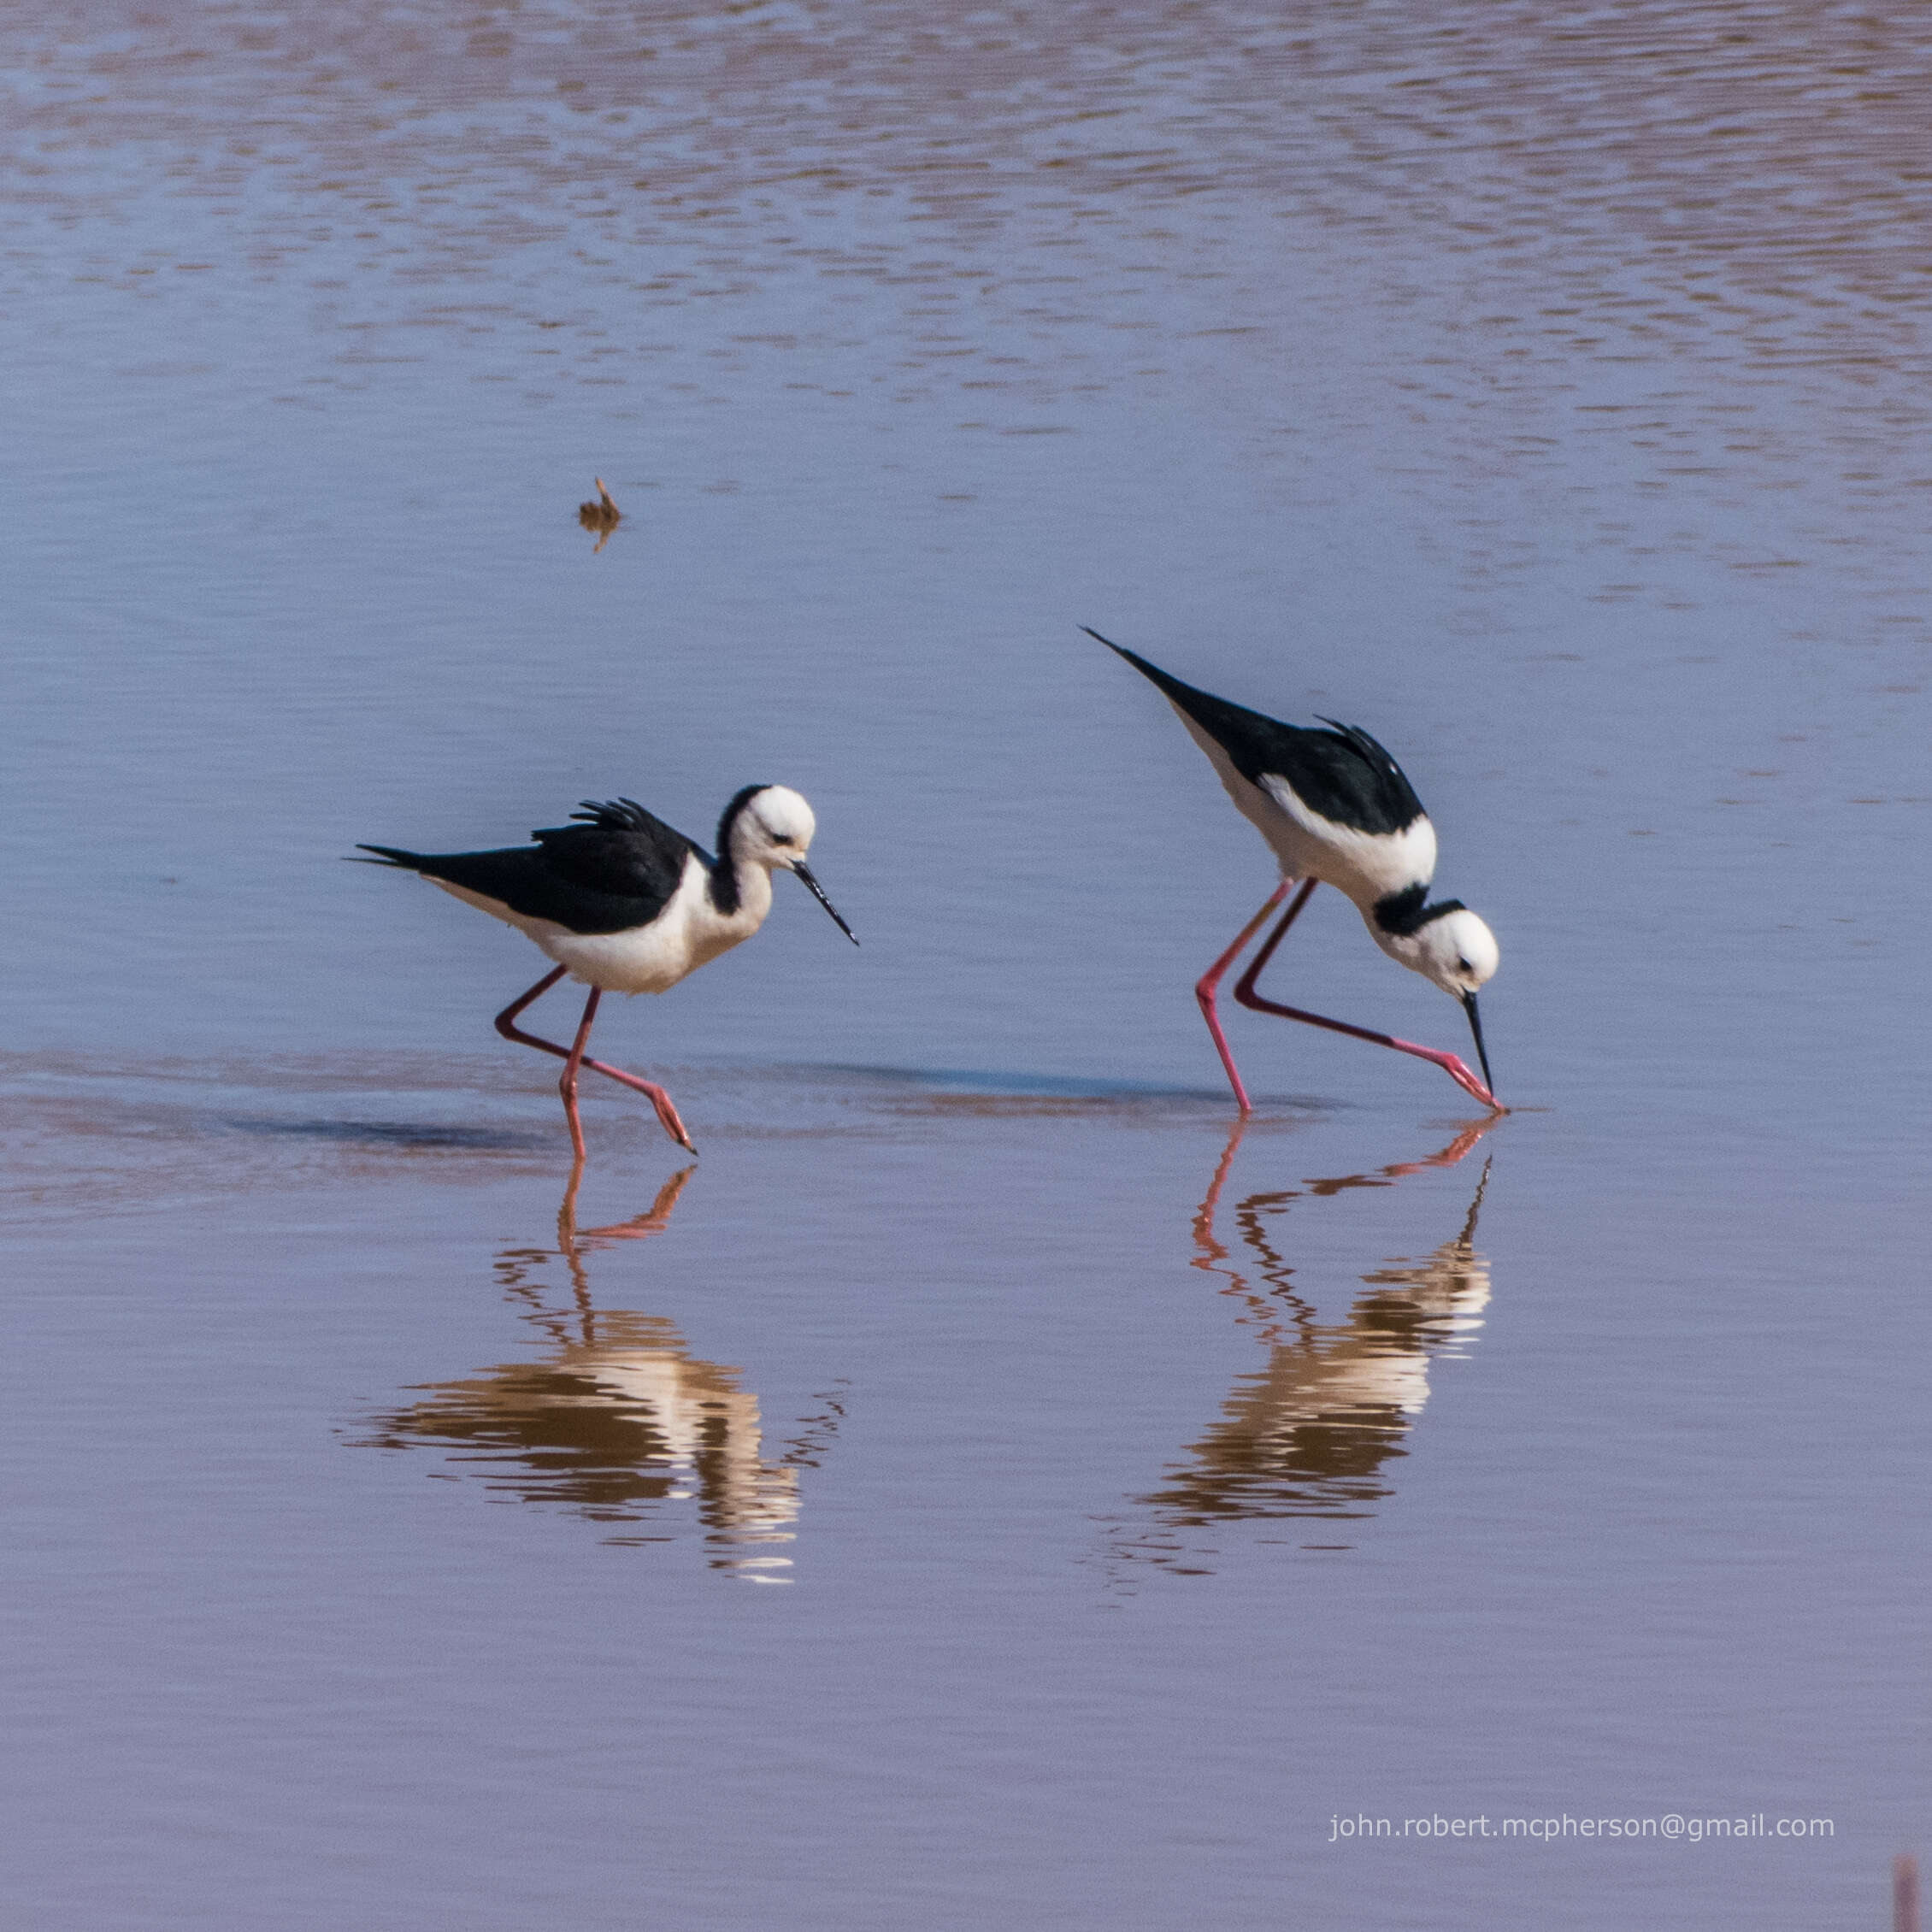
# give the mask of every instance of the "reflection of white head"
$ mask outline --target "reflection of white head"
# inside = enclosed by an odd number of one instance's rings
[[[1480,1328],[1491,1292],[1487,1263],[1461,1238],[1445,1244],[1422,1263],[1394,1262],[1363,1279],[1372,1293],[1359,1299],[1345,1325],[1313,1327],[1295,1343],[1276,1346],[1266,1381],[1275,1429],[1318,1419],[1340,1420],[1349,1409],[1387,1405],[1414,1415],[1428,1398],[1428,1364],[1434,1356],[1461,1353],[1464,1340]]]
[[[781,786],[765,786],[754,793],[733,821],[730,835],[731,858],[773,869],[793,869],[808,851],[816,831],[816,818],[807,801],[798,792]]]

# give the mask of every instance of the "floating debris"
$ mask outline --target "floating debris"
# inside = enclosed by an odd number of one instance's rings
[[[603,547],[610,534],[621,520],[621,514],[603,479],[593,478],[598,492],[598,500],[585,502],[579,506],[579,521],[585,529],[599,533],[599,540],[593,555]]]

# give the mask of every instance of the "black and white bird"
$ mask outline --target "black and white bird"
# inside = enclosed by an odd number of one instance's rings
[[[733,796],[719,821],[716,858],[633,801],[586,802],[567,825],[533,832],[535,845],[436,856],[369,844],[357,846],[376,863],[417,872],[449,892],[525,933],[557,966],[497,1016],[495,1027],[505,1037],[561,1057],[567,1062],[560,1086],[577,1159],[586,1152],[576,1099],[579,1066],[586,1066],[650,1097],[667,1132],[691,1152],[696,1152],[669,1097],[661,1087],[587,1056],[585,1050],[602,993],[659,993],[756,933],[770,910],[773,871],[784,869],[797,875],[856,945],[858,942],[804,862],[816,825],[806,799],[784,786],[750,786]],[[517,1028],[517,1015],[567,975],[592,987],[573,1046],[567,1048]]]
[[[1499,949],[1487,925],[1458,900],[1427,901],[1436,864],[1435,833],[1405,775],[1384,747],[1360,728],[1323,718],[1324,729],[1292,726],[1193,687],[1088,629],[1161,690],[1210,762],[1237,809],[1257,828],[1279,861],[1282,883],[1197,985],[1196,993],[1242,1112],[1252,1109],[1216,1015],[1215,993],[1222,975],[1297,881],[1302,888],[1236,987],[1234,998],[1243,1005],[1370,1040],[1434,1062],[1484,1104],[1499,1110],[1492,1090],[1476,996],[1499,963]],[[1458,999],[1467,1014],[1483,1073],[1480,1080],[1458,1056],[1262,999],[1254,981],[1318,882],[1334,886],[1356,905],[1381,950]]]

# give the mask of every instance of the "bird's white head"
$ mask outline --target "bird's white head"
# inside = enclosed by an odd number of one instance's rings
[[[1499,963],[1499,947],[1491,930],[1481,917],[1466,910],[1456,910],[1428,922],[1408,939],[1403,962],[1460,1000],[1475,993],[1494,975]]]
[[[1499,963],[1499,947],[1491,930],[1479,916],[1458,904],[1407,932],[1389,933],[1370,924],[1385,951],[1459,1000],[1468,1016],[1486,1086],[1493,1089],[1483,1037],[1477,997],[1479,989],[1493,975]]]
[[[733,866],[745,863],[770,870],[781,869],[792,872],[807,888],[855,945],[857,937],[835,909],[804,860],[816,831],[816,818],[807,801],[798,792],[781,786],[748,786],[727,806],[718,839],[721,854]]]
[[[727,811],[727,842],[732,860],[755,863],[767,868],[797,870],[809,849],[816,831],[816,818],[807,801],[798,792],[781,786],[763,786],[753,791]]]

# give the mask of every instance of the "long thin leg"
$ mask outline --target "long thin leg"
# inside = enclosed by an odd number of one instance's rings
[[[1289,889],[1289,881],[1284,881],[1197,984],[1195,993],[1243,1116],[1252,1112],[1252,1105],[1217,1017],[1216,995],[1220,979]]]
[[[601,988],[592,988],[559,1084],[572,1138],[576,1163],[580,1168],[586,1155],[577,1103],[579,1069],[601,997]]]
[[[666,1132],[692,1153],[697,1152],[667,1092],[661,1087],[585,1054],[579,1054],[579,1063],[645,1095],[651,1102]],[[565,975],[568,968],[559,965],[496,1016],[495,1028],[505,1038],[545,1051],[568,1061],[573,1057],[571,1050],[522,1030],[514,1023],[517,1016]]]
[[[1455,1054],[1433,1049],[1381,1033],[1266,1000],[1255,991],[1256,982],[1316,882],[1309,882],[1255,957],[1234,989],[1235,1001],[1251,1009],[1325,1028],[1399,1051],[1434,1063],[1481,1103],[1500,1113],[1503,1110],[1478,1076]]]
[[[564,976],[568,969],[559,964],[497,1016],[493,1023],[499,1034],[510,1040],[549,1050],[550,1044],[522,1032],[514,1025],[515,1020],[524,1010]]]

